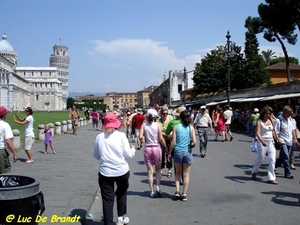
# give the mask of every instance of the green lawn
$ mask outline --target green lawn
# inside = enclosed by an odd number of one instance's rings
[[[34,122],[34,131],[36,136],[37,131],[37,127],[39,124],[43,124],[59,122],[66,121],[68,120],[69,112],[70,111],[49,111],[51,112],[43,111],[35,111],[33,112]],[[22,140],[24,137],[24,126],[18,124],[14,122],[13,118],[15,113],[11,112],[7,114],[6,120],[10,125],[12,129],[18,129],[20,132],[20,136]],[[21,118],[23,118],[26,116],[23,110],[17,115]],[[81,113],[81,116],[83,116],[83,113]]]

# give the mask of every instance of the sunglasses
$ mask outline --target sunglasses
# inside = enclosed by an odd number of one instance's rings
[[[168,115],[168,113],[161,113],[164,115]]]

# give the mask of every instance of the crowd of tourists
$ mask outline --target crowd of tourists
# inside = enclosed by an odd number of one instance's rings
[[[208,133],[214,134],[214,141],[229,142],[235,140],[231,130],[239,129],[242,125],[247,133],[253,133],[253,138],[257,145],[257,156],[251,171],[251,178],[255,180],[258,178],[258,171],[265,157],[268,157],[269,163],[266,183],[276,185],[276,169],[283,167],[285,179],[293,179],[292,170],[296,170],[294,163],[296,152],[299,148],[300,134],[300,108],[295,114],[290,106],[285,106],[276,118],[272,108],[268,106],[259,109],[255,108],[246,115],[227,105],[223,108],[217,105],[211,111],[204,105],[196,109],[181,107],[170,109],[166,106],[161,107],[157,106],[149,109],[130,109],[98,112],[94,109],[90,114],[87,110],[84,114],[88,119],[92,119],[93,130],[102,130],[95,139],[93,155],[99,162],[98,181],[101,192],[102,199],[104,220],[105,224],[115,224],[113,220],[113,203],[116,195],[117,201],[118,225],[126,224],[130,222],[127,216],[127,190],[129,186],[130,169],[126,159],[134,157],[137,150],[143,150],[144,160],[147,172],[150,198],[160,197],[162,193],[160,182],[165,168],[167,178],[175,177],[174,198],[186,202],[188,198],[188,190],[190,178],[190,172],[193,159],[192,149],[198,144],[200,158],[205,158],[207,153]],[[10,166],[7,148],[12,152],[14,162],[18,159],[11,141],[13,136],[9,125],[4,121],[8,111],[4,107],[0,107],[0,160],[0,174],[10,172]],[[26,117],[21,119],[16,113],[13,121],[21,125],[25,125],[25,148],[28,158],[27,163],[33,163],[31,150],[33,135],[33,110],[29,107],[25,109]],[[72,120],[73,134],[77,134],[77,121],[80,115],[77,109],[73,107],[68,116]],[[47,143],[55,155],[55,151],[51,143],[51,133],[47,137]],[[47,147],[45,142],[45,155],[47,152]],[[276,148],[279,153],[277,158]],[[245,122],[241,119],[246,118]],[[49,131],[48,127],[45,132]]]

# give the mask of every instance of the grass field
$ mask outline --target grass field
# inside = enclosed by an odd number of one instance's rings
[[[34,131],[36,136],[37,131],[37,127],[39,124],[43,124],[59,122],[66,121],[68,120],[69,112],[70,111],[49,111],[51,112],[43,111],[35,111],[33,112],[34,122]],[[12,129],[18,129],[20,132],[20,136],[22,140],[24,137],[24,126],[20,125],[15,122],[13,118],[15,113],[11,112],[7,114],[6,120],[10,125]],[[24,111],[20,111],[18,115],[21,119],[22,118],[26,117]],[[83,113],[81,113],[81,116],[83,116]]]

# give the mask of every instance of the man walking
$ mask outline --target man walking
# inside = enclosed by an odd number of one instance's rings
[[[279,115],[274,124],[276,133],[278,134],[279,140],[281,144],[280,154],[278,159],[276,160],[275,167],[276,168],[282,165],[283,165],[284,169],[285,177],[289,179],[293,179],[294,178],[291,174],[289,159],[290,152],[292,147],[293,143],[297,144],[298,143],[297,138],[295,132],[296,127],[291,118],[292,108],[289,106],[285,106],[282,111],[282,115]]]
[[[199,137],[200,152],[200,156],[203,158],[204,158],[206,154],[208,137],[207,132],[207,128],[210,127],[212,134],[213,132],[212,120],[209,115],[206,111],[206,107],[205,106],[201,106],[200,109],[200,113],[198,113],[194,122],[194,127],[197,129]]]
[[[78,120],[80,116],[78,109],[73,105],[71,110],[69,114],[69,118],[72,122],[72,127],[74,136],[75,135],[77,135],[78,124]]]
[[[230,136],[230,141],[234,140],[233,139],[233,136],[231,132],[231,124],[233,112],[232,111],[228,105],[225,106],[225,110],[224,114],[226,119],[225,126],[226,124],[225,140],[226,141],[228,141],[227,134]]]
[[[13,162],[17,162],[17,155],[12,142],[13,134],[12,130],[10,126],[7,122],[3,121],[6,119],[6,115],[8,111],[5,107],[1,106],[0,109],[0,174],[7,173],[11,172],[11,165],[9,159],[9,154],[7,150],[7,146],[9,148],[13,155]]]
[[[140,150],[142,146],[141,146],[142,144],[140,139],[138,138],[140,129],[141,129],[141,127],[145,120],[145,116],[143,114],[142,116],[143,110],[139,108],[138,110],[137,108],[137,114],[133,116],[132,121],[132,126],[134,127],[135,131],[135,135],[137,146],[137,150]]]

